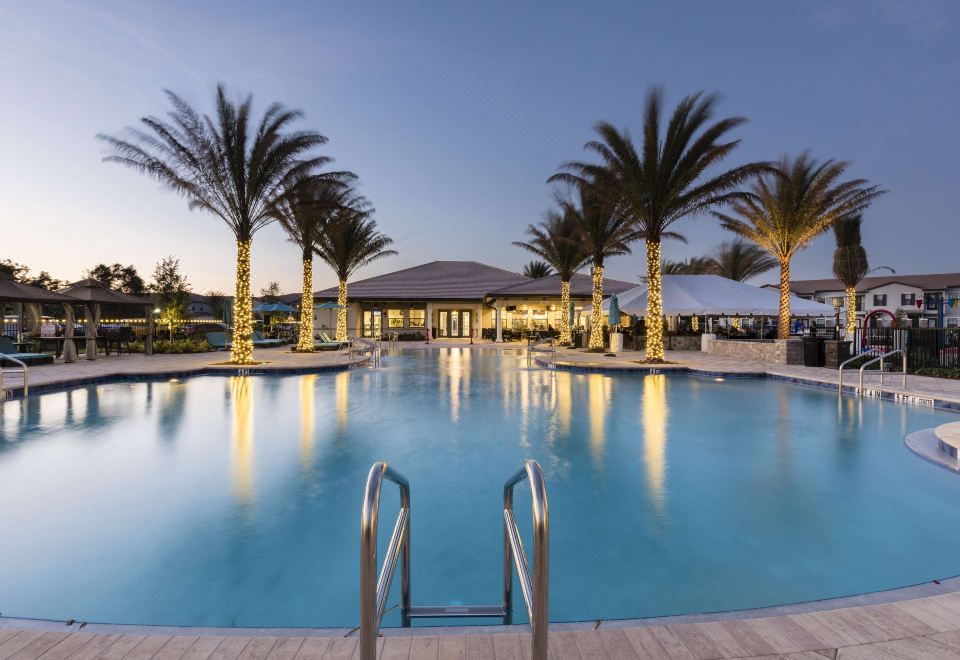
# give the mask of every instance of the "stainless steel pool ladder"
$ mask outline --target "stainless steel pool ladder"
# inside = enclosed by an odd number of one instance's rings
[[[548,500],[542,469],[535,460],[526,459],[522,468],[505,482],[503,492],[503,601],[501,605],[485,606],[410,606],[410,495],[409,482],[384,462],[375,462],[369,473],[363,500],[361,521],[360,640],[360,660],[375,660],[377,652],[376,642],[397,563],[401,563],[401,613],[403,626],[408,626],[411,618],[486,617],[502,618],[505,625],[512,622],[513,569],[515,565],[532,631],[532,659],[543,660],[547,659],[549,524]],[[400,508],[381,569],[377,576],[377,534],[380,492],[384,479],[394,482],[400,487]],[[526,478],[531,483],[534,547],[532,575],[514,517],[513,506],[514,486]]]
[[[527,351],[527,359],[529,364],[533,359],[535,353],[542,353],[546,355],[548,359],[548,365],[554,365],[556,358],[556,343],[554,338],[541,339],[539,335],[536,335],[535,339],[528,344]]]
[[[23,379],[23,396],[25,399],[28,395],[29,389],[29,368],[26,363],[14,357],[4,353],[0,353],[0,399],[3,399],[3,361],[8,360],[18,365],[22,369]]]
[[[899,353],[903,356],[902,381],[902,387],[906,389],[907,383],[907,357],[905,352],[901,349],[897,349],[884,353],[880,353],[878,349],[871,349],[845,361],[840,365],[839,369],[838,392],[842,394],[843,378],[843,368],[848,364],[857,360],[871,355],[876,356],[862,365],[859,370],[859,383],[856,392],[859,396],[864,390],[864,371],[866,367],[879,361],[881,363],[880,374],[880,384],[883,385],[884,381],[884,360],[889,357]]]

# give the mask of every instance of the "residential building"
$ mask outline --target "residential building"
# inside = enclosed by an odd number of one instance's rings
[[[859,324],[868,316],[883,325],[889,324],[900,309],[912,327],[936,326],[942,303],[944,327],[958,327],[960,323],[960,273],[943,273],[918,275],[889,275],[864,278],[858,286],[856,308]],[[796,280],[791,282],[791,291],[798,296],[834,305],[838,310],[842,322],[845,317],[846,299],[843,285],[837,279],[818,279],[814,280]]]

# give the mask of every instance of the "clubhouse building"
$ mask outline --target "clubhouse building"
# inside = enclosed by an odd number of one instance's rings
[[[472,261],[435,261],[348,284],[348,329],[351,334],[368,337],[377,335],[378,322],[383,333],[394,332],[402,336],[420,335],[425,338],[429,327],[432,338],[454,338],[483,337],[500,341],[534,331],[558,330],[562,312],[560,302],[561,281],[557,275],[538,279],[531,279],[517,273]],[[328,331],[335,328],[337,289],[333,287],[315,293],[315,329]],[[571,298],[575,322],[584,305],[590,304],[592,281],[588,275],[576,274],[571,281]],[[608,296],[635,287],[634,283],[604,279],[604,295]]]

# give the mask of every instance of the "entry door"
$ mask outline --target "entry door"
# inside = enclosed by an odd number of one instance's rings
[[[450,337],[460,337],[460,316],[459,312],[455,311],[450,311]]]
[[[470,336],[471,320],[471,311],[461,311],[462,319],[461,327],[462,331],[461,336],[466,337]]]
[[[449,311],[441,310],[439,314],[439,326],[438,337],[448,337],[449,321]]]

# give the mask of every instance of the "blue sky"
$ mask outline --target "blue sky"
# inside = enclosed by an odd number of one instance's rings
[[[638,131],[643,97],[650,84],[663,84],[670,103],[697,89],[722,93],[721,113],[748,117],[731,164],[809,150],[816,157],[852,160],[851,174],[883,185],[891,191],[868,211],[863,233],[871,261],[908,273],[960,270],[955,256],[960,230],[953,194],[960,180],[960,138],[956,129],[960,94],[960,3],[900,0],[829,2],[483,2],[338,3],[326,2],[65,2],[0,0],[0,255],[71,280],[97,262],[133,263],[145,274],[166,254],[179,255],[195,290],[232,290],[234,245],[220,220],[188,209],[184,200],[130,170],[101,162],[103,151],[94,134],[118,131],[143,116],[167,110],[163,89],[172,89],[203,109],[210,108],[215,84],[223,80],[235,94],[251,92],[261,108],[274,99],[307,113],[302,125],[324,132],[337,166],[354,170],[401,254],[361,271],[359,278],[435,259],[471,259],[518,270],[529,256],[510,244],[551,205],[546,179],[562,161],[580,157],[597,119]],[[299,253],[273,225],[254,238],[253,289],[277,279],[286,291],[299,287]],[[703,253],[728,236],[709,217],[684,220],[678,228],[691,242],[664,246],[664,258],[677,259]],[[826,236],[794,260],[795,277],[829,276],[833,238]],[[644,268],[641,245],[635,254],[610,261],[607,276],[635,281]],[[335,282],[327,268],[317,265],[316,288]]]

